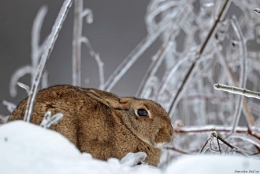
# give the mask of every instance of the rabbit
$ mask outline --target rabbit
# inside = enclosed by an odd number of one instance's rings
[[[90,153],[95,158],[105,160],[112,157],[122,159],[128,152],[145,152],[147,156],[144,162],[157,167],[160,160],[161,148],[166,144],[172,141],[173,137],[173,128],[169,117],[164,109],[158,104],[152,101],[130,97],[120,98],[116,95],[102,90],[65,85],[57,85],[39,91],[37,95],[32,115],[31,122],[39,125],[46,111],[51,111],[52,114],[61,113],[64,115],[62,120],[57,124],[52,126],[51,128],[68,138],[82,152]],[[27,102],[25,98],[17,107],[10,116],[9,121],[18,120],[22,120],[24,116]]]

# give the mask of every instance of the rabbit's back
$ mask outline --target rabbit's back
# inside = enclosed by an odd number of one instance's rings
[[[61,113],[64,115],[62,120],[57,124],[50,128],[60,133],[66,137],[79,148],[79,151],[91,153],[93,157],[104,160],[113,157],[121,159],[129,152],[138,152],[142,151],[147,153],[147,157],[145,161],[152,165],[156,166],[159,162],[161,150],[153,147],[137,138],[130,130],[126,128],[121,119],[119,113],[114,110],[112,111],[109,107],[93,98],[88,95],[86,95],[89,89],[66,85],[62,85],[58,86],[55,86],[39,91],[36,97],[36,100],[32,116],[31,122],[35,124],[40,124],[46,111],[51,111],[52,115],[57,113]],[[8,121],[17,120],[22,120],[24,116],[27,102],[27,99],[22,101],[11,115]],[[117,97],[110,93],[105,92],[103,93],[109,97]]]

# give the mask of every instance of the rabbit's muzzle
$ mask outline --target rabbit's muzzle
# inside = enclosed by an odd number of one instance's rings
[[[174,136],[173,135],[173,129],[171,125],[169,126],[163,127],[159,129],[157,134],[156,135],[154,142],[154,146],[158,148],[162,148],[165,145],[171,142],[172,141]]]

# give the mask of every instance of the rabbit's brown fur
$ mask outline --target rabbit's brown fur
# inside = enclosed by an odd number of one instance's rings
[[[57,125],[52,126],[51,129],[58,131],[78,147],[80,151],[91,153],[96,158],[104,160],[113,157],[121,159],[129,152],[138,152],[142,151],[147,153],[146,162],[152,165],[157,166],[159,162],[161,151],[160,146],[171,141],[173,137],[173,130],[170,119],[161,106],[151,101],[134,98],[121,98],[111,93],[95,89],[89,89],[66,85],[60,85],[44,89],[38,92],[31,122],[39,125],[42,120],[45,112],[49,110],[52,114],[61,113],[65,116]],[[9,121],[16,120],[22,120],[24,116],[27,100],[26,98],[19,105],[10,116]],[[137,109],[144,109],[148,111],[149,116],[137,116]]]

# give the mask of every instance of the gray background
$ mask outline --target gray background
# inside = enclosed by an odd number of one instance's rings
[[[94,22],[91,24],[87,24],[84,19],[83,33],[90,41],[94,49],[100,56],[104,63],[105,73],[105,79],[107,80],[109,76],[123,60],[147,34],[144,18],[149,0],[130,0],[118,1],[109,0],[103,1],[89,0],[84,2],[84,7],[92,9],[94,16]],[[20,67],[31,64],[31,33],[33,21],[39,9],[42,5],[48,5],[48,10],[41,32],[41,41],[46,38],[50,31],[63,2],[64,1],[42,0],[11,1],[5,0],[1,0],[0,3],[0,89],[0,100],[6,100],[18,104],[26,95],[25,90],[18,88],[18,96],[14,98],[10,97],[9,90],[9,86],[11,75]],[[49,60],[47,62],[46,67],[49,73],[49,85],[62,84],[72,84],[72,60],[71,62],[72,52],[73,16],[74,10],[74,6],[72,6],[64,23]],[[134,95],[143,76],[151,61],[151,57],[158,48],[158,41],[150,47],[112,90],[115,93],[121,96],[130,96]],[[82,47],[82,86],[89,87],[99,87],[98,70],[95,60],[89,54],[84,44]],[[29,85],[31,76],[27,75],[22,78],[19,81]],[[0,104],[0,114],[9,114],[6,107]],[[89,83],[85,84],[85,79],[89,79]]]

